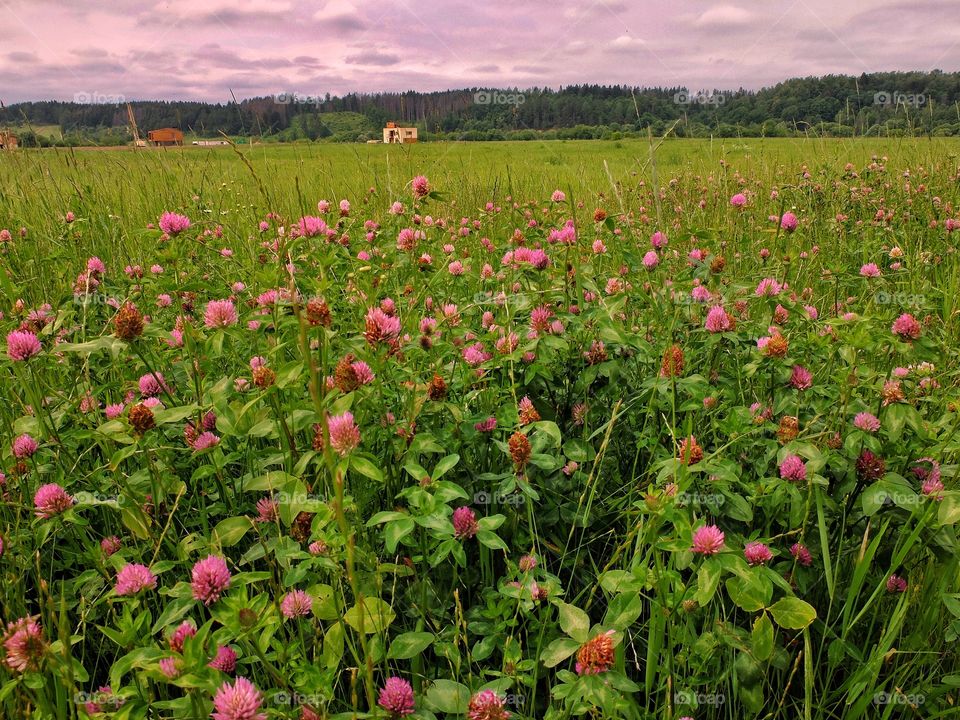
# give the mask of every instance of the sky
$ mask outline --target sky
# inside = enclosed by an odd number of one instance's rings
[[[757,89],[797,76],[901,70],[960,70],[960,19],[955,0],[761,0],[722,2],[685,0],[285,0],[0,0],[0,102],[53,99],[111,103],[137,99],[200,100],[215,102],[285,93],[305,98],[356,91],[437,90],[459,88],[554,87],[584,83],[733,90],[738,88]]]

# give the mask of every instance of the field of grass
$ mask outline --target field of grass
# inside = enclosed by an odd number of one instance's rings
[[[960,694],[959,438],[960,140],[753,140],[733,141],[464,143],[403,146],[319,144],[97,151],[54,149],[0,153],[0,554],[0,717],[212,718],[219,720],[390,718],[708,720],[957,717]]]

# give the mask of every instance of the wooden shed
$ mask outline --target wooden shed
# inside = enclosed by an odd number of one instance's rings
[[[9,149],[13,149],[18,147],[18,137],[11,132],[3,130],[0,130],[0,150]]]
[[[158,146],[178,146],[183,144],[183,132],[178,129],[172,128],[163,128],[155,130],[148,131],[148,139],[151,144]]]

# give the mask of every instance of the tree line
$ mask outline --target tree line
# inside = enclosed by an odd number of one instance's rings
[[[474,88],[433,92],[351,93],[341,96],[289,92],[225,103],[185,101],[130,101],[141,134],[158,127],[177,127],[194,137],[234,136],[289,141],[304,140],[359,141],[377,139],[387,120],[418,127],[422,138],[479,140],[557,138],[620,138],[667,132],[689,137],[783,136],[814,133],[827,136],[894,135],[960,135],[960,73],[916,71],[796,78],[759,90],[692,90],[682,87],[647,87],[576,85],[559,88]],[[84,104],[56,101],[23,102],[0,108],[0,126],[17,126],[23,145],[56,142],[31,131],[32,126],[57,126],[60,131],[59,143],[74,144],[91,140],[105,145],[130,142],[126,104]]]

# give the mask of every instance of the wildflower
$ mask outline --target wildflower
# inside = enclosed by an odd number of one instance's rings
[[[190,219],[186,216],[170,212],[164,212],[159,219],[158,225],[163,232],[169,235],[174,236],[188,229],[191,225]]]
[[[42,486],[37,490],[34,496],[35,515],[40,518],[48,519],[65,511],[74,504],[74,500],[61,486],[55,483],[50,483]]]
[[[411,184],[415,198],[422,198],[428,195],[431,189],[428,179],[422,175],[414,177]]]
[[[22,434],[14,439],[12,443],[12,451],[14,456],[18,459],[25,459],[33,456],[37,451],[39,446],[36,440],[28,434]]]
[[[194,599],[203,601],[205,605],[209,605],[217,601],[221,595],[230,586],[231,575],[223,558],[216,556],[209,556],[194,565],[192,572],[192,594]]]
[[[275,499],[271,497],[264,497],[257,501],[256,506],[258,513],[256,521],[262,523],[275,522],[278,516],[279,505]]]
[[[521,425],[527,425],[539,421],[541,417],[528,396],[525,396],[520,400],[518,409],[519,415],[519,421]]]
[[[704,455],[702,447],[698,444],[695,437],[691,435],[681,441],[679,449],[679,459],[683,464],[690,465],[696,464],[702,460]]]
[[[879,277],[881,274],[879,267],[874,263],[869,263],[861,266],[860,271],[860,275],[864,277],[872,278]]]
[[[885,407],[891,404],[903,401],[905,397],[900,380],[891,380],[884,383],[881,393],[883,400],[882,405]]]
[[[751,542],[746,544],[744,551],[745,558],[749,564],[755,566],[764,564],[770,561],[773,556],[768,546],[760,542]]]
[[[207,666],[229,674],[234,672],[236,667],[237,655],[235,651],[229,646],[218,646],[216,654],[213,660]]]
[[[365,320],[365,328],[364,337],[371,346],[381,341],[388,342],[395,340],[399,336],[401,325],[399,318],[387,314],[380,307],[374,307],[367,312]]]
[[[354,422],[353,414],[348,411],[338,415],[329,416],[327,424],[331,447],[341,456],[345,456],[359,445],[361,441],[360,431]]]
[[[505,699],[492,690],[483,690],[473,695],[468,702],[467,716],[468,720],[508,720],[512,714],[505,709]]]
[[[313,326],[319,326],[330,327],[332,320],[330,310],[328,305],[324,300],[317,298],[312,298],[307,302],[306,309],[306,314],[309,324]]]
[[[551,202],[564,202],[566,198],[565,193],[558,189],[553,192],[551,196]]]
[[[531,554],[529,554],[521,557],[518,563],[519,570],[524,573],[529,572],[536,568],[538,564],[536,556]]]
[[[895,574],[891,574],[886,581],[886,590],[890,593],[900,593],[905,592],[907,588],[907,584],[906,580]]]
[[[237,323],[238,319],[238,315],[235,307],[232,301],[228,299],[222,300],[213,300],[207,303],[204,316],[205,325],[209,328],[223,328]]]
[[[121,546],[121,541],[116,535],[103,538],[100,542],[100,546],[105,555],[108,557],[120,550]]]
[[[193,450],[196,452],[200,452],[216,446],[219,444],[220,438],[214,433],[209,431],[205,431],[196,438],[192,444]]]
[[[891,327],[891,331],[902,339],[908,341],[917,339],[921,333],[921,327],[918,321],[909,313],[904,313],[897,318]]]
[[[512,434],[508,442],[508,448],[516,470],[519,471],[523,469],[529,460],[531,453],[531,445],[528,438],[521,432],[518,431]]]
[[[39,354],[42,348],[38,339],[33,332],[27,331],[16,330],[7,334],[7,353],[10,358],[15,361],[24,361]]]
[[[646,252],[642,259],[642,263],[647,270],[653,270],[659,263],[659,257],[656,251],[652,250]]]
[[[414,712],[414,696],[412,687],[409,682],[399,677],[391,676],[386,681],[379,694],[378,705],[388,712],[392,719],[404,717]]]
[[[784,416],[780,421],[777,432],[778,441],[782,444],[789,442],[797,437],[799,433],[799,420],[794,416]]]
[[[475,422],[474,429],[478,432],[492,432],[497,426],[497,419],[493,415],[484,420],[476,423]]]
[[[864,449],[860,454],[856,461],[855,466],[858,479],[862,481],[871,482],[878,480],[885,474],[885,461],[880,457],[868,450]]]
[[[157,584],[157,578],[146,565],[130,563],[124,566],[118,573],[115,588],[117,595],[134,595],[145,589],[154,589]]]
[[[128,419],[135,432],[139,435],[143,435],[146,431],[155,427],[155,419],[152,411],[146,405],[141,403],[136,405],[131,408],[128,414]]]
[[[119,310],[114,318],[114,322],[115,334],[118,338],[129,341],[138,337],[143,333],[144,327],[144,320],[142,315],[136,307],[136,306],[127,301]]]
[[[297,589],[289,592],[285,595],[281,603],[281,611],[284,616],[289,619],[308,615],[312,612],[313,599],[309,594],[302,590]]]
[[[755,295],[758,297],[772,297],[780,294],[784,287],[773,278],[764,278],[759,283],[755,291]]]
[[[182,662],[181,658],[167,657],[161,659],[159,662],[159,669],[164,676],[171,680],[179,676],[182,666]]]
[[[724,541],[724,533],[715,525],[706,525],[698,528],[694,533],[692,547],[693,552],[704,555],[714,555],[722,549]]]
[[[682,348],[678,344],[674,344],[665,349],[662,359],[660,372],[660,376],[665,378],[676,377],[682,375],[684,367],[684,356]]]
[[[454,511],[452,520],[455,531],[455,537],[462,539],[469,539],[476,535],[478,528],[478,523],[474,511],[468,507],[464,506]]]
[[[806,390],[812,388],[812,375],[809,370],[799,365],[795,365],[792,370],[790,381],[789,380],[790,385],[799,390]]]
[[[220,686],[213,700],[214,711],[211,716],[215,720],[266,720],[266,715],[260,711],[262,700],[262,696],[253,684],[245,678],[239,676],[233,684],[227,682]]]
[[[784,213],[780,221],[780,225],[782,229],[789,233],[794,232],[798,226],[798,220],[795,214],[789,211]]]
[[[812,563],[812,558],[808,549],[802,543],[795,543],[790,548],[790,552],[799,564],[805,567],[809,567]]]
[[[35,619],[28,617],[23,617],[9,624],[3,637],[3,646],[6,653],[5,661],[8,667],[19,672],[37,668],[41,657],[46,649],[46,643],[41,626]]]
[[[591,675],[603,673],[610,669],[614,662],[615,656],[613,637],[614,631],[609,630],[592,638],[582,645],[577,652],[575,670],[580,675]]]
[[[855,417],[853,423],[855,427],[864,432],[875,433],[880,429],[881,425],[880,420],[872,414],[868,412],[860,412]]]
[[[428,386],[427,391],[427,395],[430,400],[440,401],[447,397],[447,386],[444,378],[440,375],[435,373]]]
[[[705,326],[708,331],[714,333],[719,333],[732,330],[735,326],[735,321],[725,310],[722,306],[718,305],[712,307],[708,312],[706,317]]]
[[[807,473],[805,464],[799,456],[791,454],[784,458],[779,467],[780,477],[787,480],[795,482],[800,482],[806,480]]]
[[[741,208],[745,206],[747,202],[746,196],[742,193],[738,193],[733,195],[730,199],[730,205],[736,208]]]
[[[154,397],[158,395],[163,391],[169,392],[170,389],[161,373],[154,373],[150,372],[141,376],[138,382],[138,387],[141,394],[145,397]]]

